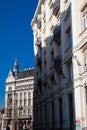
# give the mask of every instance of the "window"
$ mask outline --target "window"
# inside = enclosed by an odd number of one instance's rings
[[[87,12],[83,17],[83,23],[84,29],[87,28]]]
[[[22,107],[22,100],[20,100],[20,107]]]
[[[27,96],[25,91],[24,94],[24,98],[28,97]]]
[[[16,99],[18,99],[18,93],[16,93]]]
[[[28,112],[28,116],[31,116],[31,110],[29,108]]]
[[[20,93],[20,99],[22,99],[22,93]]]
[[[26,110],[24,110],[24,116],[26,116]]]
[[[31,99],[29,99],[28,102],[28,106],[31,106]]]
[[[31,96],[31,92],[28,92],[28,98],[32,97]]]
[[[84,51],[84,64],[87,68],[87,47]]]
[[[8,94],[8,98],[11,99],[12,99],[12,94]]]
[[[81,6],[81,13],[82,25],[82,26],[83,31],[86,27],[87,29],[87,2],[85,0]]]
[[[68,74],[68,78],[71,83],[72,79],[72,62],[70,62],[67,64]]]
[[[50,78],[51,85],[53,88],[54,84],[54,76],[53,74]]]
[[[22,116],[22,111],[21,109],[19,115]]]
[[[24,108],[27,104],[26,100],[27,101],[28,100],[24,99]]]
[[[18,107],[18,99],[16,102],[16,107]]]
[[[8,87],[8,91],[11,91],[12,89],[12,87]]]
[[[66,32],[66,49],[70,48],[72,44],[72,38],[71,33],[71,29],[69,28]]]

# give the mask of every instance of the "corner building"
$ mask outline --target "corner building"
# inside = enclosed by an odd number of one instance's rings
[[[79,129],[86,130],[87,128],[87,1],[85,0],[39,0],[38,3],[34,16],[32,20],[31,25],[33,30],[34,38],[34,42],[35,70],[34,96],[34,130],[75,130]]]
[[[20,130],[24,128],[25,125],[27,129],[32,129],[33,117],[33,98],[34,82],[34,68],[31,68],[20,71],[18,69],[18,61],[16,60],[14,64],[13,70],[10,70],[10,71],[7,77],[6,82],[5,99],[5,126],[9,120],[10,121],[11,121],[12,126],[12,130]]]

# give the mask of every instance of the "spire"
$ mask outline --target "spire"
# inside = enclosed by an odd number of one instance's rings
[[[19,60],[15,59],[13,70],[15,77],[16,78],[17,78],[18,68],[18,61]]]

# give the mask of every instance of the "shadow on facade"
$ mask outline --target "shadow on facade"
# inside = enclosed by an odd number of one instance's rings
[[[55,25],[53,28],[53,34],[49,36],[44,40],[42,35],[39,39],[38,39],[35,45],[38,51],[36,56],[35,57],[35,80],[34,97],[33,104],[34,108],[33,115],[34,113],[33,124],[33,129],[36,130],[76,130],[76,128],[80,128],[80,124],[76,120],[75,113],[75,99],[74,78],[73,73],[74,75],[73,68],[73,53],[72,46],[73,48],[72,27],[71,7],[71,3],[70,5],[66,11],[61,13],[61,21],[59,25]],[[75,58],[76,61],[79,66],[79,61]],[[45,47],[42,47],[42,43],[43,45]]]

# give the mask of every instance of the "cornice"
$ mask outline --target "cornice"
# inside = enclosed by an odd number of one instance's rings
[[[41,4],[45,1],[43,0],[39,0],[38,4],[37,5],[36,10],[34,14],[34,16],[31,22],[31,23],[32,28],[34,23],[35,23],[37,16],[39,13],[41,8]]]

